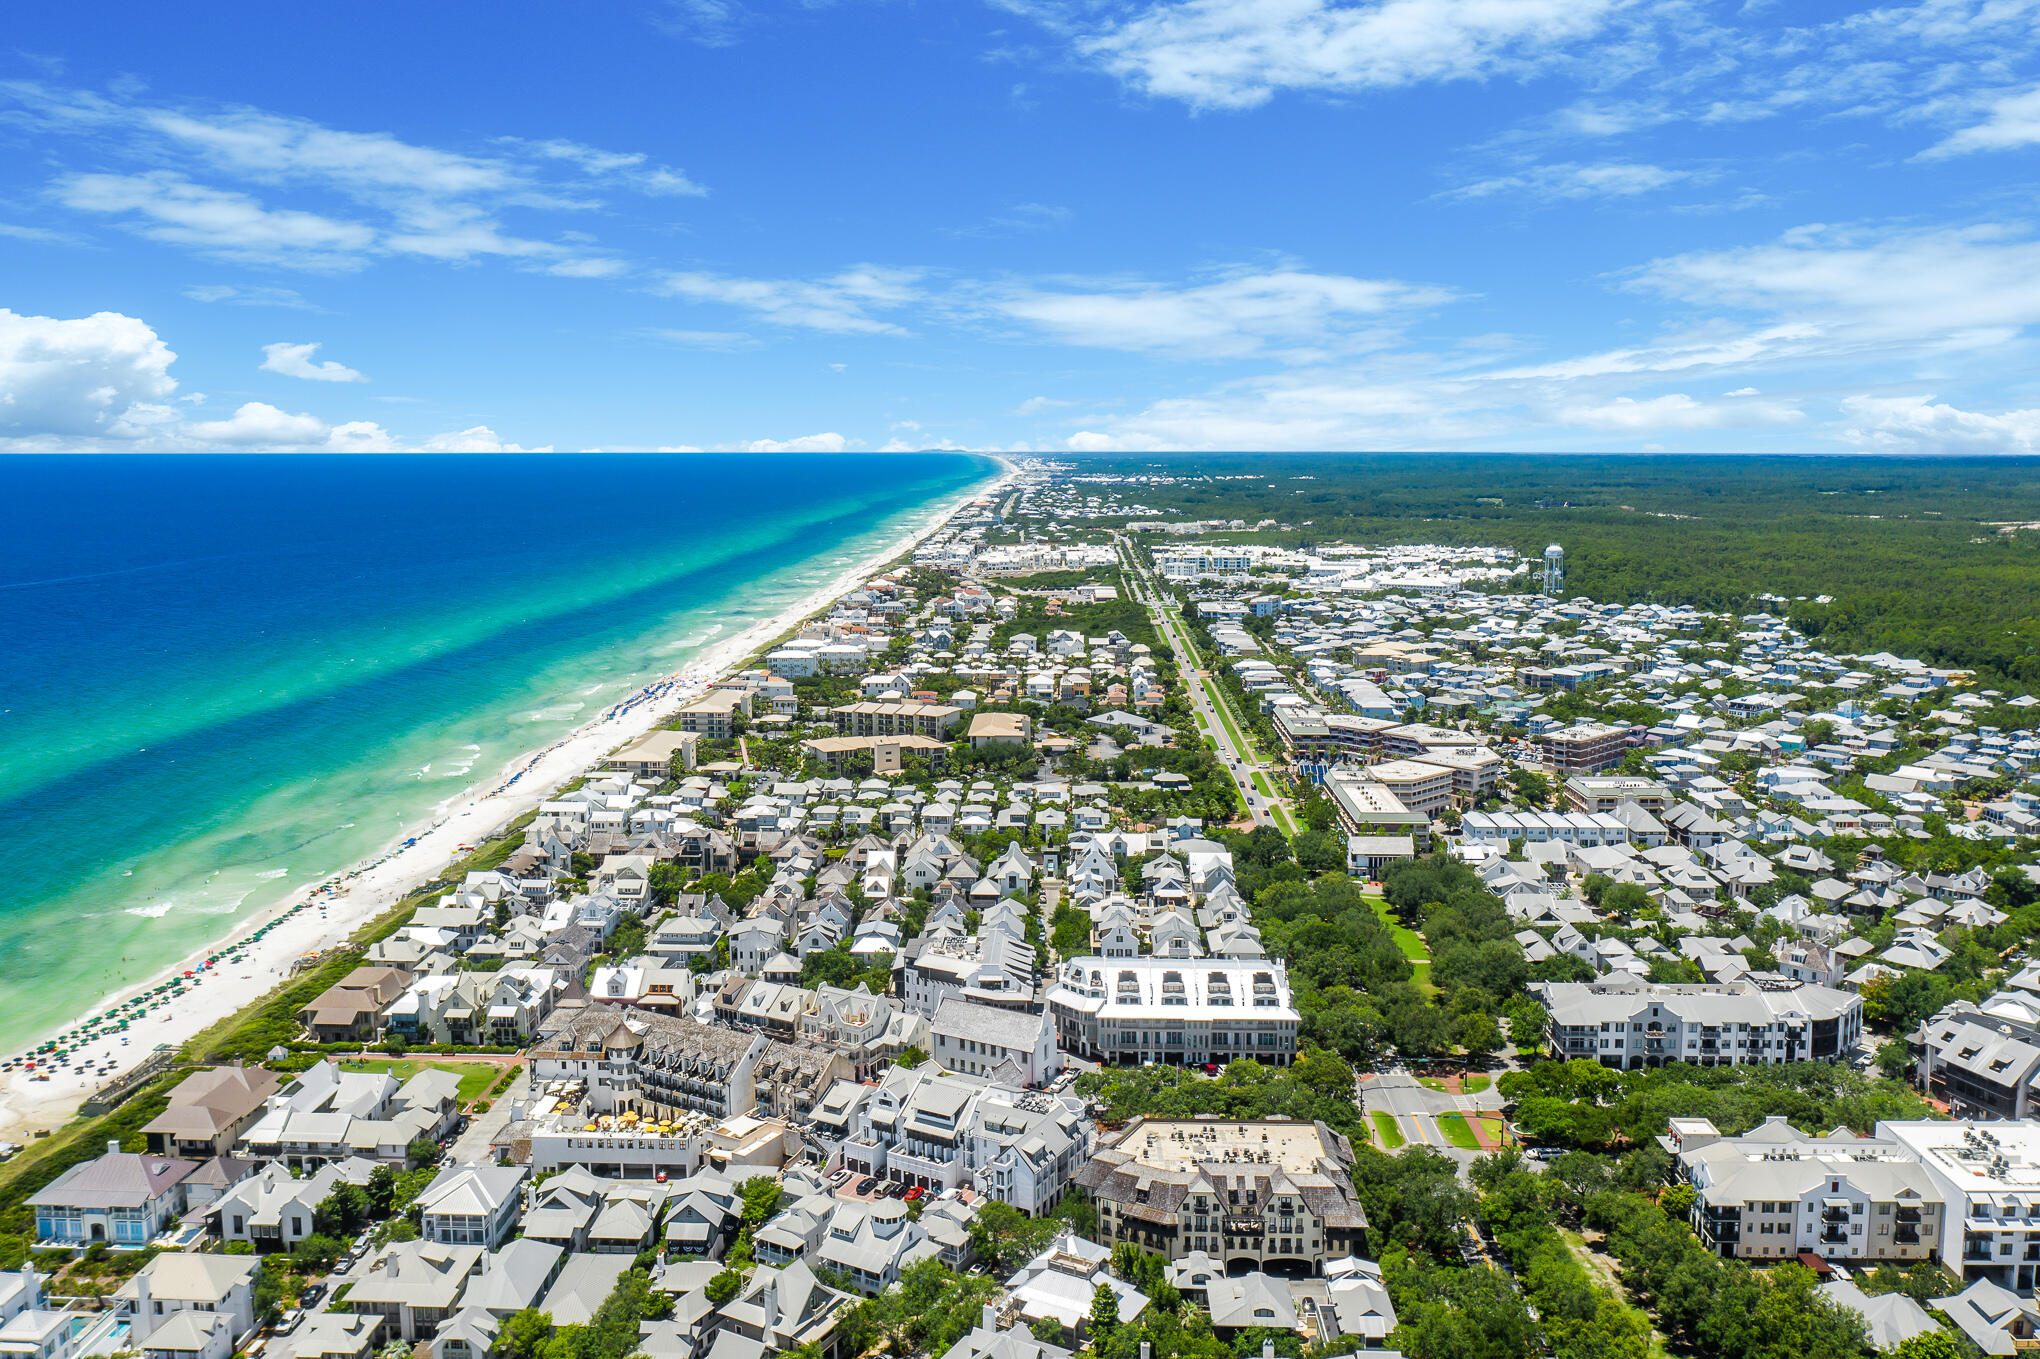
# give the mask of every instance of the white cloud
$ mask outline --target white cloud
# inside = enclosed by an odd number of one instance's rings
[[[160,421],[161,403],[175,392],[178,384],[168,371],[176,356],[146,322],[117,313],[103,312],[76,319],[24,315],[0,308],[0,435],[9,439],[83,437],[135,438]]]
[[[262,370],[302,379],[327,382],[367,382],[366,376],[358,371],[334,361],[314,361],[312,356],[321,347],[318,342],[304,343],[277,342],[263,346],[264,360],[260,366]]]
[[[1999,415],[1964,410],[1935,401],[1933,397],[1857,397],[1846,398],[1841,404],[1847,426],[1839,436],[1862,450],[1930,454],[2032,453],[2040,450],[2040,409],[2011,410]]]
[[[1804,418],[1800,411],[1779,405],[1738,400],[1727,403],[1698,401],[1682,392],[1645,399],[1621,397],[1599,405],[1579,405],[1562,408],[1556,415],[1565,424],[1619,432],[1683,430],[1790,423]]]
[[[249,402],[242,404],[230,419],[190,422],[184,426],[184,434],[203,444],[259,445],[274,448],[301,448],[323,443],[331,430],[327,423],[309,414],[290,414],[266,403]]]
[[[58,200],[74,210],[119,217],[141,236],[231,259],[319,270],[342,270],[357,267],[377,236],[367,225],[294,210],[271,210],[245,194],[198,185],[173,171],[153,171],[140,174],[73,174],[60,177],[52,189]]]
[[[612,188],[647,196],[699,195],[703,190],[682,172],[634,152],[612,152],[564,140],[500,139],[504,154],[474,154],[415,144],[383,132],[355,132],[253,108],[170,107],[23,82],[0,82],[0,103],[15,106],[11,118],[36,130],[50,146],[60,134],[85,139],[102,159],[126,157],[141,167],[125,174],[108,170],[61,175],[52,188],[56,199],[77,211],[112,216],[150,238],[235,259],[326,270],[357,267],[374,255],[405,254],[455,263],[496,256],[553,274],[609,278],[629,268],[575,232],[547,241],[509,231],[500,220],[507,212],[533,210],[580,212],[604,206],[591,189]],[[316,207],[280,206],[268,200],[315,194]],[[334,197],[349,205],[336,213]]]
[[[197,394],[177,395],[178,383],[169,370],[177,357],[151,327],[141,319],[110,312],[69,319],[22,315],[0,308],[0,450],[100,450],[110,447],[150,451],[223,448],[324,449],[335,451],[525,451],[484,426],[438,435],[413,446],[370,420],[333,424],[310,413],[292,413],[263,402],[243,402],[229,418],[189,420],[183,407],[205,399]],[[312,346],[269,346],[266,351],[291,350],[309,366]]]
[[[1286,269],[1263,272],[1234,272],[1207,283],[1173,286],[1143,282],[1111,287],[1073,285],[1055,290],[1036,285],[985,289],[984,306],[995,315],[1026,323],[1061,341],[1095,347],[1203,358],[1236,358],[1287,345],[1315,346],[1349,343],[1359,322],[1377,323],[1387,314],[1440,305],[1454,297],[1446,290],[1388,280],[1371,280]]]
[[[2013,149],[2040,143],[2040,85],[2021,93],[2006,95],[1991,102],[1987,119],[1982,123],[1959,130],[1923,154],[1930,156],[1948,156],[1980,151]]]
[[[743,31],[755,21],[750,9],[736,0],[666,0],[651,21],[664,33],[711,48],[734,45]]]
[[[861,264],[827,279],[811,280],[746,278],[703,272],[668,273],[661,286],[668,294],[691,301],[727,305],[750,311],[772,324],[840,333],[905,335],[904,327],[873,314],[898,309],[923,299],[919,272]]]
[[[704,196],[707,191],[678,170],[654,163],[644,153],[607,151],[562,139],[535,141],[504,139],[509,144],[519,146],[538,156],[572,164],[597,181],[621,184],[648,196]]]
[[[221,285],[196,285],[184,290],[184,296],[196,301],[249,306],[268,306],[315,311],[319,310],[292,289],[262,285],[241,286]]]
[[[475,426],[465,430],[432,436],[424,441],[421,450],[432,452],[551,452],[553,448],[546,446],[528,449],[504,439],[488,426]]]
[[[1536,164],[1515,172],[1474,182],[1446,192],[1441,197],[1463,199],[1485,198],[1503,194],[1518,194],[1546,200],[1571,200],[1591,198],[1635,196],[1698,177],[1693,172],[1640,163],[1619,162],[1567,163]]]
[[[1790,231],[1773,243],[1727,250],[1689,253],[1655,261],[1632,274],[1631,287],[1699,305],[1762,312],[1821,329],[1834,349],[1896,340],[1973,346],[1998,342],[2040,320],[2040,243],[2020,228],[1997,225],[1905,231],[1813,225]]]
[[[1186,0],[1156,4],[1076,36],[1076,49],[1103,69],[1148,94],[1219,109],[1257,106],[1282,89],[1343,92],[1527,74],[1571,44],[1594,37],[1620,8],[1619,0],[1376,0],[1372,3],[1336,4],[1328,0]]]
[[[729,352],[756,346],[757,341],[747,332],[673,329],[656,329],[650,333],[655,337],[685,346]]]
[[[850,442],[840,433],[825,432],[783,440],[760,439],[741,442],[734,446],[735,451],[758,453],[839,453],[849,448]]]

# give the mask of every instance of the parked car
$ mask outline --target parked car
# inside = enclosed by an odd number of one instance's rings
[[[915,1202],[921,1199],[924,1194],[924,1190],[920,1186],[915,1186],[908,1189],[902,1197],[905,1202]]]
[[[859,1196],[870,1195],[879,1183],[876,1177],[866,1177],[857,1184],[854,1191]]]

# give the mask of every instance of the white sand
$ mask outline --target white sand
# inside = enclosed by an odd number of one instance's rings
[[[611,752],[664,722],[763,643],[819,611],[940,528],[961,506],[1004,488],[1011,468],[997,480],[957,498],[917,526],[779,614],[716,644],[684,669],[653,684],[553,744],[515,759],[491,778],[442,803],[434,821],[402,831],[382,854],[297,893],[136,987],[101,1000],[38,1037],[30,1047],[188,970],[201,971],[198,979],[129,1027],[127,1039],[100,1037],[71,1048],[68,1067],[0,1072],[0,1137],[21,1141],[34,1130],[67,1123],[87,1095],[148,1056],[160,1044],[176,1045],[262,998],[288,977],[301,956],[339,945],[365,922],[382,913],[479,845],[569,781],[586,774]],[[207,974],[200,969],[205,959],[251,936],[257,928],[302,906],[295,916]]]

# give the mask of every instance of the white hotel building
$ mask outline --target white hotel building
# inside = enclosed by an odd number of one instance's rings
[[[1284,964],[1270,959],[1183,959],[1147,956],[1122,958],[1084,957],[1064,961],[1046,998],[1061,1049],[1093,1060],[1122,1063],[1158,1062],[1181,1065],[1219,1064],[1242,1058],[1286,1066],[1296,1055],[1299,1014],[1293,1007]]]

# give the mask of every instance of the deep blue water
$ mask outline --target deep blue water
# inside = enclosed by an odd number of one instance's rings
[[[11,511],[0,549],[0,882],[0,1050],[71,1017],[105,992],[142,979],[294,889],[383,848],[398,830],[712,643],[776,612],[996,470],[987,459],[958,455],[105,455],[0,457],[0,499]]]

